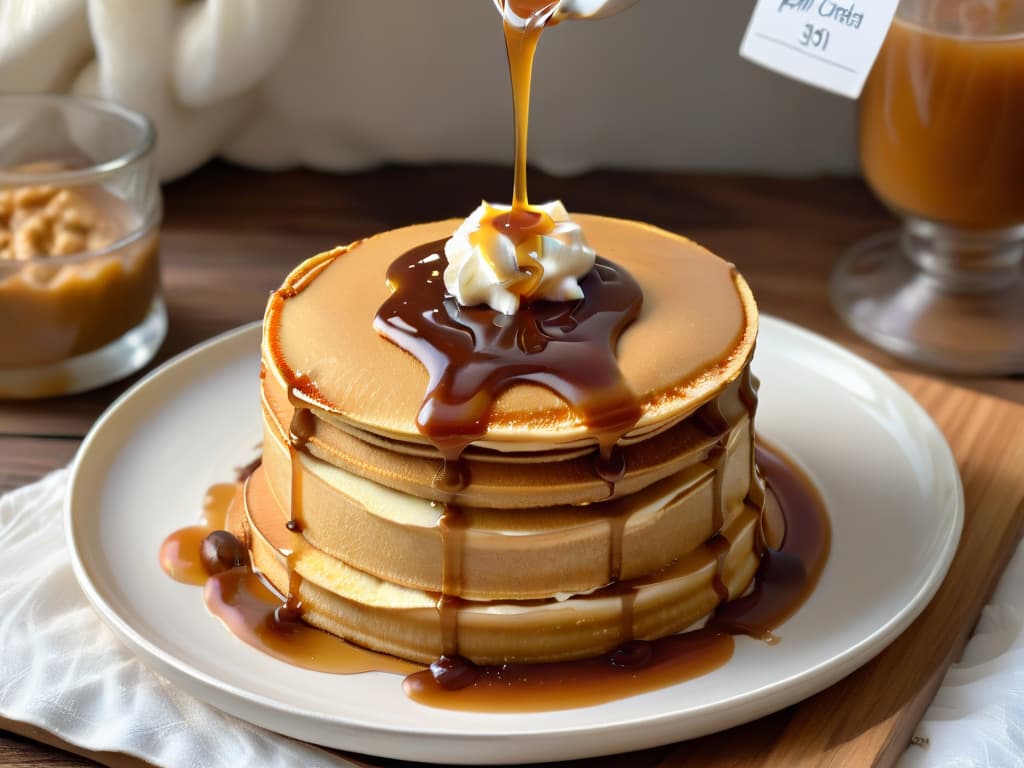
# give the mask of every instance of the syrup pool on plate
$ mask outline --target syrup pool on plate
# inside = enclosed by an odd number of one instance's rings
[[[733,635],[742,634],[775,643],[775,629],[800,608],[815,587],[830,550],[830,527],[823,503],[811,480],[775,447],[759,443],[756,458],[766,477],[767,499],[760,537],[766,552],[750,593],[720,607],[703,628],[649,642],[631,641],[603,656],[565,663],[477,666],[458,658],[441,658],[431,669],[359,647],[304,624],[288,611],[287,601],[246,564],[224,569],[222,559],[203,555],[205,538],[196,538],[199,530],[214,534],[213,527],[230,518],[229,507],[242,499],[241,484],[214,485],[204,505],[204,523],[170,534],[161,551],[161,564],[169,574],[177,561],[205,567],[204,593],[207,606],[240,640],[280,660],[325,673],[348,674],[373,671],[404,675],[404,682],[395,680],[411,699],[432,707],[472,711],[503,712],[544,711],[594,705],[677,684],[710,672],[728,662],[734,651]],[[167,559],[172,543],[177,556]],[[245,551],[244,542],[238,542],[238,551]],[[179,581],[196,583],[190,576]]]

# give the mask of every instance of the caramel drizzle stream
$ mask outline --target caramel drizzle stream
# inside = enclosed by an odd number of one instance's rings
[[[724,522],[723,500],[724,486],[724,472],[727,456],[726,446],[731,429],[709,452],[708,461],[713,470],[712,489],[712,528],[714,535],[705,545],[715,557],[716,564],[712,579],[712,586],[721,602],[729,600],[729,591],[723,579],[724,564],[731,542],[721,533]]]
[[[445,504],[437,526],[441,537],[442,559],[442,593],[438,596],[436,604],[441,626],[441,647],[443,656],[455,656],[458,652],[458,623],[461,600],[458,596],[462,591],[462,577],[465,534],[465,518],[460,508],[451,504]]]
[[[529,210],[527,190],[527,149],[533,62],[541,33],[551,18],[559,3],[548,0],[530,2],[522,0],[507,0],[503,7],[503,27],[512,86],[515,130],[515,171],[513,193],[513,211]]]
[[[288,590],[283,604],[275,614],[275,619],[284,622],[297,621],[303,612],[300,594],[302,579],[297,566],[305,546],[305,540],[302,535],[304,499],[303,488],[303,470],[299,454],[308,452],[308,443],[315,433],[316,419],[303,392],[316,387],[304,374],[296,376],[296,383],[289,388],[289,398],[293,411],[286,440],[289,452],[290,466],[290,502],[289,519],[285,526],[293,535],[290,539],[293,543],[292,548],[284,552],[288,574]]]
[[[766,490],[764,477],[757,465],[755,440],[756,436],[753,419],[750,421],[750,450],[749,461],[751,481],[746,498],[746,502],[757,509],[764,509],[766,498]],[[748,367],[744,370],[740,382],[739,395],[742,403],[749,414],[753,415],[756,411],[758,400],[758,390],[760,383]],[[757,538],[758,554],[762,553],[766,547],[762,537]]]
[[[540,237],[552,231],[554,223],[544,211],[529,204],[527,189],[527,155],[530,97],[534,57],[541,33],[550,20],[558,4],[549,0],[507,0],[503,6],[503,28],[513,96],[515,147],[513,201],[511,210],[488,218],[481,222],[481,229],[490,226],[511,239],[515,246],[515,272],[510,275],[504,265],[498,263],[486,247],[481,248],[484,258],[512,293],[528,302],[544,278],[543,265],[531,255],[540,248]],[[469,239],[476,245],[481,244],[477,233],[472,233]]]

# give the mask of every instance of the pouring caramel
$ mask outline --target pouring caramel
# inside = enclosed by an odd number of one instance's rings
[[[540,250],[540,237],[554,230],[554,221],[544,210],[530,205],[527,190],[527,152],[530,98],[534,57],[541,33],[551,20],[559,4],[550,0],[508,0],[502,5],[503,27],[512,84],[515,142],[513,199],[511,211],[489,210],[481,224],[481,230],[488,226],[511,239],[515,245],[517,274],[507,274],[504,267],[495,258],[480,230],[470,235],[470,242],[483,253],[491,267],[512,292],[528,302],[543,279],[544,269],[537,259],[531,256]]]

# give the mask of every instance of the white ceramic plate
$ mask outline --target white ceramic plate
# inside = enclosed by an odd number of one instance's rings
[[[107,411],[88,436],[74,464],[66,512],[70,548],[80,585],[106,622],[152,668],[198,697],[251,722],[310,742],[381,756],[452,763],[558,760],[637,749],[699,736],[768,714],[821,690],[873,657],[911,623],[936,591],[955,552],[963,520],[963,492],[952,454],[933,422],[907,394],[878,369],[820,337],[774,318],[763,317],[754,370],[762,379],[758,431],[798,461],[822,490],[833,525],[833,550],[817,590],[795,616],[776,631],[782,642],[774,646],[738,637],[734,658],[723,667],[699,679],[595,707],[535,714],[487,715],[429,709],[405,698],[398,677],[380,673],[336,676],[291,667],[242,644],[205,610],[200,590],[173,582],[158,567],[160,541],[173,529],[196,522],[205,489],[254,457],[261,437],[257,379],[259,331],[255,324],[218,337],[168,363],[132,388]]]

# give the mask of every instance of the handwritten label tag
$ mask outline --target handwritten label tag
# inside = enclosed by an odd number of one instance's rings
[[[767,68],[789,77],[850,98],[858,97],[896,12],[897,0],[758,0],[740,48],[742,56]]]

